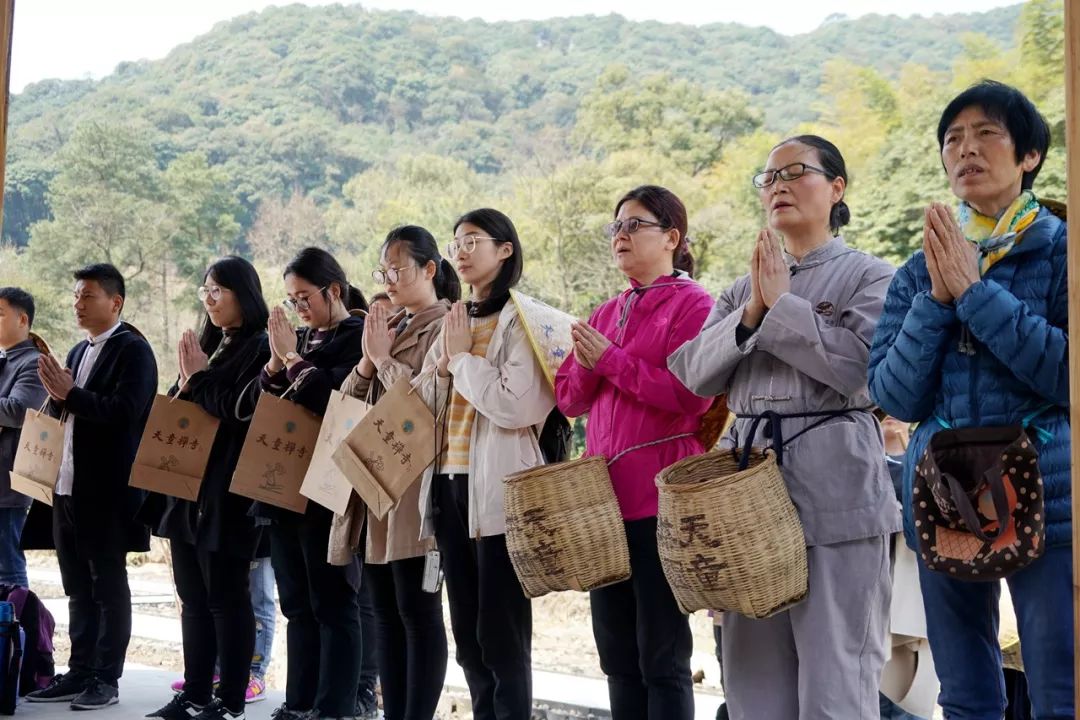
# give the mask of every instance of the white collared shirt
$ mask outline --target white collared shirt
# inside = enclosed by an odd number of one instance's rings
[[[55,494],[71,496],[74,478],[73,436],[74,422],[70,417],[65,424],[65,431],[62,462],[55,490]],[[105,343],[120,327],[121,323],[117,322],[113,327],[101,334],[89,339],[89,345],[84,352],[75,373],[75,386],[83,387],[89,377],[95,363]]]

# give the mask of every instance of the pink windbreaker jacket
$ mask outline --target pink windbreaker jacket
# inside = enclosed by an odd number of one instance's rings
[[[592,371],[583,368],[571,353],[556,375],[556,397],[559,408],[570,418],[588,414],[586,429],[586,454],[617,458],[608,468],[624,520],[630,521],[656,516],[658,499],[655,477],[660,470],[685,457],[704,452],[700,443],[693,435],[713,400],[692,394],[667,368],[667,356],[687,341],[697,336],[712,308],[713,299],[702,286],[685,276],[664,276],[646,287],[632,281],[629,289],[598,307],[588,322],[612,342]],[[636,446],[681,435],[688,435],[632,450]]]

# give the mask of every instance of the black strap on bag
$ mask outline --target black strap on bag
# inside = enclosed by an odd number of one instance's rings
[[[951,473],[941,472],[942,479],[948,484],[955,507],[970,532],[983,541],[992,543],[1007,531],[1012,521],[1012,509],[1001,477],[996,468],[992,468],[984,474],[994,503],[998,524],[997,530],[989,533],[983,529],[970,497],[958,480]]]
[[[804,434],[822,425],[831,419],[848,415],[854,412],[870,412],[872,407],[865,407],[795,413],[781,413],[774,411],[767,411],[757,415],[736,413],[736,418],[752,420],[739,462],[739,469],[744,470],[748,468],[757,431],[762,422],[766,422],[764,435],[771,440],[770,445],[775,453],[778,465],[783,466],[783,450],[785,445],[792,442]],[[785,442],[782,431],[783,419],[818,418]]]

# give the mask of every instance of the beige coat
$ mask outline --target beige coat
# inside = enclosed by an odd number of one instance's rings
[[[508,302],[501,312],[485,357],[460,352],[449,359],[451,377],[439,377],[436,368],[439,352],[436,346],[429,350],[423,370],[413,383],[438,418],[442,416],[451,390],[455,390],[478,411],[472,430],[469,455],[469,537],[476,538],[505,534],[504,479],[509,475],[544,464],[537,439],[555,403],[554,394],[534,353],[513,302]],[[432,500],[434,463],[424,473],[419,494],[422,538],[433,537],[435,529]]]
[[[340,391],[354,397],[374,403],[381,397],[385,390],[402,377],[412,378],[419,373],[426,355],[440,333],[444,317],[450,309],[450,302],[443,300],[417,313],[401,335],[395,339],[391,349],[391,356],[378,365],[375,378],[367,379],[352,371]],[[435,547],[433,540],[420,540],[420,520],[419,507],[420,483],[418,478],[381,521],[369,510],[367,517],[366,562],[380,564],[421,556]],[[350,501],[350,544],[355,548],[359,541],[361,523],[356,521],[355,515],[357,508],[363,508],[362,500],[354,493]],[[389,321],[392,328],[398,325],[403,317],[403,312]]]

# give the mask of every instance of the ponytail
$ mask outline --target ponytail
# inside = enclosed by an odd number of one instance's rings
[[[350,284],[348,284],[342,294],[342,299],[348,311],[362,310],[366,313],[369,309],[369,305],[361,290]]]
[[[673,263],[674,268],[684,272],[692,278],[694,277],[695,264],[694,259],[689,246],[689,238],[681,238],[674,252]]]
[[[439,299],[444,299],[448,300],[452,303],[460,301],[461,295],[461,286],[460,281],[451,263],[445,258],[440,258],[436,263],[436,273],[434,279],[436,294]]]
[[[437,244],[432,234],[424,228],[412,224],[391,229],[383,243],[382,249],[385,253],[394,243],[401,243],[406,253],[423,269],[429,262],[435,264],[435,274],[432,280],[437,298],[457,302],[461,297],[461,287],[459,279],[450,262],[440,255]]]

